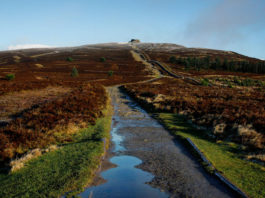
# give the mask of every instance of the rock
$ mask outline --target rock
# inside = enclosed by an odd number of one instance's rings
[[[40,156],[44,153],[45,153],[57,150],[59,147],[56,145],[52,145],[45,149],[41,149],[37,148],[30,151],[21,157],[22,158],[12,160],[10,163],[11,170],[9,171],[14,172],[24,167],[25,163],[30,160],[36,158]]]
[[[219,124],[215,125],[213,129],[213,133],[218,136],[223,135],[224,132],[227,125],[224,123]]]
[[[265,135],[257,132],[257,131],[253,129],[251,125],[244,126],[240,125],[238,125],[236,134],[239,138],[240,136],[241,142],[242,144],[257,148],[262,149],[264,149],[265,147]]]
[[[165,101],[166,96],[162,94],[159,94],[155,96],[154,101],[154,102],[158,102]]]

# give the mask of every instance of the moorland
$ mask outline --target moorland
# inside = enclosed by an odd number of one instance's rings
[[[192,139],[214,165],[219,170],[231,181],[252,197],[258,197],[265,194],[263,186],[264,180],[265,147],[265,61],[228,51],[194,48],[187,48],[183,46],[172,44],[132,43],[124,44],[110,43],[65,48],[31,49],[0,52],[0,156],[1,164],[0,181],[1,185],[0,190],[3,197],[15,197],[20,195],[51,196],[58,196],[66,192],[79,189],[91,182],[96,168],[109,143],[109,132],[111,121],[111,104],[105,86],[120,86],[137,102],[177,137],[188,138]],[[51,167],[55,167],[56,177],[47,179],[47,175],[51,174]],[[38,175],[37,180],[32,182],[32,174]],[[22,186],[14,190],[17,185]],[[40,168],[44,170],[39,173]]]

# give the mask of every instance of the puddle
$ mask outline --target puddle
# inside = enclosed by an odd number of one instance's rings
[[[101,176],[108,181],[107,182],[99,186],[89,188],[78,196],[85,197],[91,197],[102,198],[113,197],[117,198],[122,197],[120,198],[147,197],[153,197],[151,198],[160,197],[167,197],[165,193],[162,192],[158,189],[153,188],[144,183],[153,179],[153,175],[149,173],[136,168],[134,167],[142,162],[137,158],[132,156],[128,156],[124,155],[125,156],[117,156],[113,157],[110,161],[118,166],[118,167],[109,170],[102,173]]]
[[[117,97],[112,97],[114,105],[114,111],[111,134],[114,145],[113,151],[115,156],[110,159],[110,162],[117,165],[117,167],[108,170],[101,173],[101,175],[107,182],[98,186],[93,186],[88,188],[83,192],[78,195],[81,197],[87,197],[91,198],[94,197],[98,198],[113,197],[117,198],[122,197],[130,198],[137,197],[150,197],[154,198],[158,197],[163,198],[169,196],[164,192],[152,187],[145,183],[150,181],[155,177],[151,174],[135,167],[143,162],[140,159],[133,156],[123,155],[122,156],[122,152],[127,150],[122,144],[124,137],[121,135],[119,135],[119,130],[129,129],[131,127],[143,127],[147,126],[152,125],[152,127],[161,127],[148,120],[148,114],[134,103],[130,101],[127,97],[121,98]],[[127,111],[122,111],[119,105],[126,105],[131,108]]]

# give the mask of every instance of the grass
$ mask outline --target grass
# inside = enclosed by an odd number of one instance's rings
[[[74,136],[74,141],[70,143],[63,145],[56,151],[50,152],[28,162],[25,167],[14,173],[8,174],[0,172],[0,192],[1,198],[22,197],[59,197],[66,192],[72,191],[68,195],[69,197],[79,192],[93,180],[94,172],[97,168],[104,152],[104,143],[101,138],[109,139],[109,134],[111,123],[111,112],[110,107],[105,112],[106,116],[98,119],[95,125],[82,130]]]
[[[258,198],[265,197],[265,168],[262,166],[252,162],[243,159],[243,154],[239,150],[239,145],[229,142],[220,141],[217,143],[213,141],[208,138],[205,131],[195,129],[191,124],[187,123],[185,117],[176,114],[168,113],[159,113],[154,116],[170,131],[176,136],[186,139],[186,138],[190,138],[199,149],[203,152],[206,157],[220,173],[221,173],[234,184],[244,191],[248,195],[253,198]]]

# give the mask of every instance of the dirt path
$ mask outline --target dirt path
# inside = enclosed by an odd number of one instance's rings
[[[137,46],[132,44],[131,46],[133,50],[132,53],[132,54],[136,61],[140,61],[144,63],[146,66],[147,70],[148,70],[154,73],[158,74],[160,73],[157,67],[159,67],[164,71],[170,76],[175,78],[186,79],[192,81],[197,84],[199,85],[201,84],[197,79],[190,77],[182,75],[177,74],[170,70],[168,66],[164,63],[163,64],[160,62],[156,60],[152,60],[149,55],[142,50],[138,48],[137,47]],[[209,86],[212,86],[212,84],[209,84]]]
[[[123,137],[121,144],[125,149],[123,151],[119,151],[119,155],[125,155],[134,156],[142,160],[142,164],[136,166],[143,170],[151,173],[156,176],[149,183],[151,186],[159,188],[171,193],[172,197],[225,197],[234,197],[228,189],[227,189],[220,183],[205,172],[199,164],[180,143],[173,138],[165,129],[134,103],[130,99],[129,97],[119,91],[117,87],[108,88],[116,110],[114,117],[114,125],[121,125],[116,133]]]

